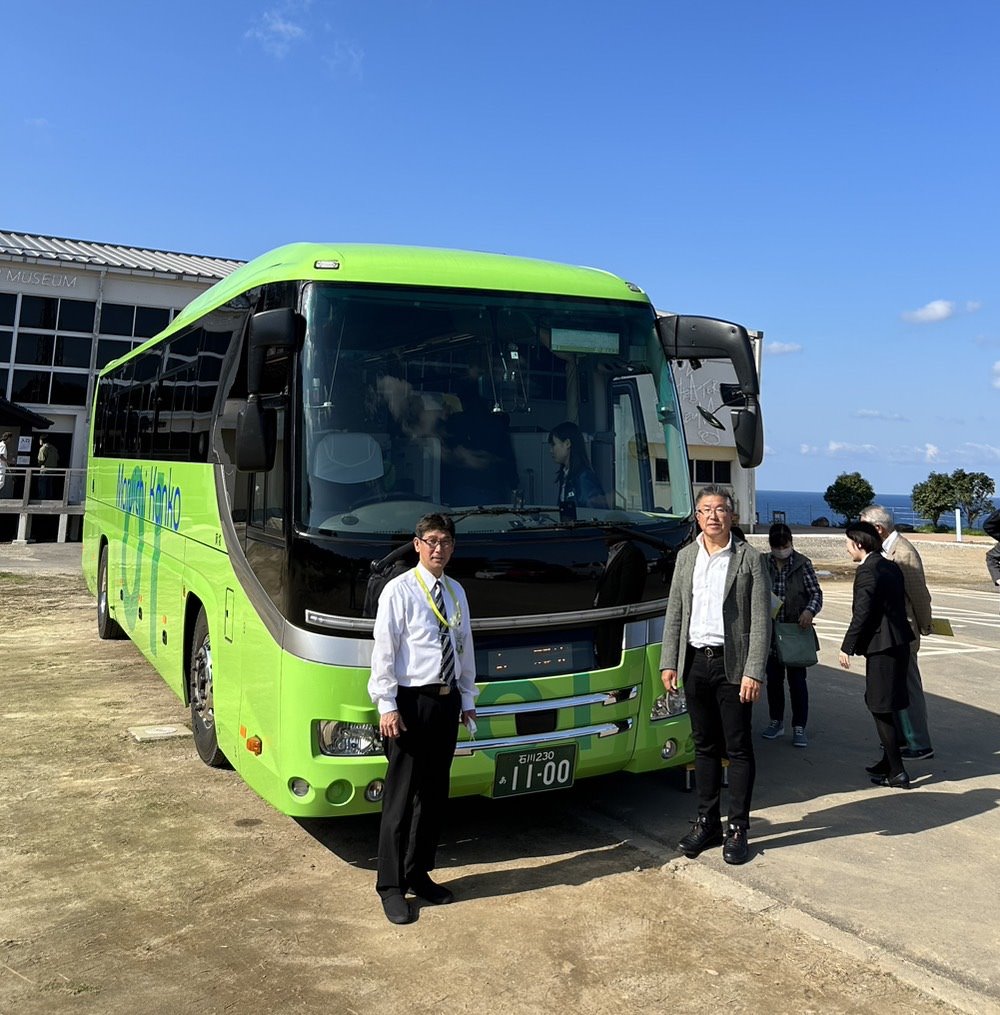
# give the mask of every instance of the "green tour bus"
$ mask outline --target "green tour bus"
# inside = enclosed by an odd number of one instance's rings
[[[285,814],[302,817],[356,814],[379,809],[385,768],[376,712],[367,694],[375,602],[387,578],[412,565],[412,526],[425,512],[446,512],[455,522],[458,541],[449,571],[468,591],[480,692],[475,740],[462,728],[452,772],[452,795],[504,796],[568,786],[576,779],[619,770],[646,772],[688,762],[694,755],[683,695],[664,695],[658,668],[663,615],[676,552],[693,534],[692,484],[671,361],[726,359],[738,377],[725,394],[743,466],[758,465],[763,441],[751,335],[741,326],[705,317],[658,316],[642,289],[604,271],[485,253],[386,246],[291,244],[243,265],[192,302],[165,331],[102,370],[96,389],[88,463],[83,565],[102,638],[130,637],[190,710],[196,750],[209,766],[231,765],[257,793]],[[588,491],[570,499],[558,480],[554,449],[568,440],[588,472]]]

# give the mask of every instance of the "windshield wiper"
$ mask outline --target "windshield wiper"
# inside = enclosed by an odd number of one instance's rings
[[[509,506],[481,506],[457,512],[442,512],[456,523],[472,516],[494,516],[506,514],[527,515],[534,515],[557,512],[558,509],[531,507],[516,508]]]

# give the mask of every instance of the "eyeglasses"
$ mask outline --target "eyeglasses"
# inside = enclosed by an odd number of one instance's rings
[[[456,540],[450,538],[429,540],[418,536],[416,538],[427,545],[432,551],[439,548],[446,550],[453,548]]]
[[[718,507],[702,508],[696,509],[696,514],[702,517],[708,517],[713,516],[718,517],[726,515],[730,513],[730,508],[723,506]]]

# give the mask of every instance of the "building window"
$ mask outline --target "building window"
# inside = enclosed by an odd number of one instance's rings
[[[0,325],[13,326],[15,317],[16,301],[16,295],[12,293],[0,293]]]
[[[60,331],[67,331],[93,333],[96,307],[93,301],[62,299],[59,308],[58,327]]]
[[[12,331],[0,330],[0,362],[10,362],[10,357],[12,346]]]
[[[732,460],[695,460],[689,459],[689,470],[692,481],[699,484],[713,484],[732,485]]]
[[[47,329],[56,330],[58,300],[54,298],[24,295],[21,302],[20,321],[20,327]]]
[[[107,339],[100,339],[98,343],[98,350],[96,366],[98,370],[103,369],[108,363],[130,351],[131,347],[131,342],[118,341]]]
[[[55,336],[50,334],[31,334],[20,332],[18,337],[15,355],[15,362],[28,365],[52,366]]]
[[[51,373],[43,371],[14,370],[10,400],[21,403],[47,403]]]
[[[170,310],[163,308],[154,308],[139,306],[136,310],[134,335],[138,337],[148,338],[157,334],[166,328],[170,318]]]
[[[68,367],[89,368],[93,341],[91,337],[67,336],[59,335],[56,340],[54,364],[59,367]]]
[[[133,326],[135,306],[106,303],[101,307],[100,330],[102,334],[127,336],[131,337],[133,333]]]
[[[53,375],[51,395],[51,404],[82,406],[87,404],[87,392],[89,375],[85,373],[62,373]]]
[[[669,464],[667,458],[655,458],[655,482],[660,483],[666,483],[670,481],[669,476]]]

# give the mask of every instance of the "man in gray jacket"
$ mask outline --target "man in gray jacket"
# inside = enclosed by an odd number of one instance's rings
[[[889,511],[880,505],[872,505],[862,510],[859,519],[873,525],[881,538],[883,556],[895,562],[903,573],[906,601],[906,615],[915,640],[911,643],[907,679],[908,707],[894,713],[895,725],[903,745],[901,752],[903,759],[930,759],[934,754],[928,726],[927,709],[918,662],[920,636],[930,634],[932,617],[931,600],[920,556],[913,544],[896,531],[893,518]]]
[[[695,542],[683,548],[678,555],[666,611],[660,664],[662,681],[668,692],[676,690],[681,677],[685,692],[695,748],[695,773],[700,811],[690,833],[680,840],[678,849],[692,859],[711,846],[723,844],[723,859],[729,864],[744,864],[749,856],[747,836],[755,767],[751,728],[752,703],[761,697],[770,638],[770,581],[758,551],[732,536],[734,504],[726,489],[707,485],[697,494],[696,515],[701,532]],[[729,811],[727,828],[723,834],[720,807],[723,755],[729,758]]]

